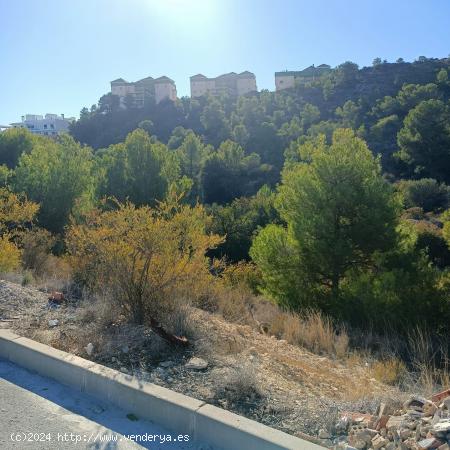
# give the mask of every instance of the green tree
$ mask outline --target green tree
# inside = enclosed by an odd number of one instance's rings
[[[312,162],[291,163],[285,168],[276,202],[281,217],[287,224],[287,228],[272,225],[262,230],[254,241],[250,254],[262,271],[267,292],[282,303],[297,307],[307,304],[312,292],[332,300],[335,307],[339,299],[341,282],[349,271],[359,271],[370,266],[374,255],[391,247],[396,241],[396,227],[397,206],[391,187],[382,177],[379,160],[375,159],[365,143],[350,130],[341,129],[334,132],[332,144],[328,146],[323,139],[300,146],[301,160],[306,158]],[[296,276],[299,281],[294,284],[295,290],[289,288],[287,294],[280,291],[281,286],[290,286]],[[276,255],[278,251],[287,258],[282,261]],[[299,282],[303,288],[299,291]]]
[[[49,141],[42,141],[36,144],[30,153],[23,153],[19,160],[15,173],[14,187],[16,191],[26,193],[29,199],[41,205],[38,215],[38,220],[41,225],[53,232],[61,232],[64,226],[68,223],[69,215],[88,208],[91,204],[94,185],[94,180],[92,174],[93,161],[92,150],[88,147],[84,147],[77,143],[70,136],[62,135],[57,142]]]
[[[448,107],[441,100],[431,99],[420,103],[408,113],[404,121],[404,125],[398,134],[398,144],[400,148],[398,155],[399,158],[415,168],[415,171],[438,180],[439,181],[450,182],[450,112]]]
[[[30,153],[35,142],[44,139],[34,135],[24,128],[12,128],[0,133],[0,165],[5,164],[8,168],[13,169],[16,165],[22,153]]]

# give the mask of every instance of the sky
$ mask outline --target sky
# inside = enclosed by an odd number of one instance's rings
[[[335,66],[346,61],[352,61],[362,66],[370,65],[375,57],[395,61],[399,56],[410,62],[422,55],[429,57],[447,57],[450,53],[450,0],[124,0],[0,0],[0,126],[19,120],[23,114],[63,113],[67,116],[78,116],[82,107],[89,107],[110,90],[110,81],[120,77],[132,82],[147,76],[167,75],[175,81],[179,96],[189,95],[189,77],[198,73],[211,77],[230,72],[252,71],[256,76],[258,89],[274,89],[274,71],[299,70],[313,64],[325,63]]]

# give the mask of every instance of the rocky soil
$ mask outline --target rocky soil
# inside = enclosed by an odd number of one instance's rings
[[[191,309],[189,313],[190,326],[193,330],[192,345],[188,350],[173,350],[149,329],[122,324],[107,326],[107,332],[102,332],[90,313],[75,303],[68,302],[58,305],[48,301],[49,294],[0,280],[0,327],[11,328],[17,333],[137,376],[146,380],[233,411],[289,433],[329,446],[344,442],[342,435],[337,434],[335,425],[345,411],[375,414],[381,399],[405,400],[400,392],[375,380],[364,362],[357,358],[339,360],[315,354],[264,334],[248,326],[229,323],[219,316],[197,309]]]

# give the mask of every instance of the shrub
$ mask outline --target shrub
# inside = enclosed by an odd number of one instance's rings
[[[289,343],[302,346],[315,353],[333,355],[343,357],[348,353],[349,339],[345,329],[336,330],[330,318],[317,311],[308,311],[301,316],[291,313],[280,313],[271,324],[270,332],[288,341]]]
[[[374,378],[381,382],[386,384],[393,385],[399,384],[403,380],[407,373],[407,369],[404,363],[400,360],[396,358],[392,357],[384,360],[377,361],[372,365],[371,370]]]
[[[45,271],[47,267],[47,264],[51,249],[55,243],[56,239],[46,230],[38,227],[37,229],[31,230],[25,233],[21,237],[22,261],[24,268],[32,270],[36,275],[41,276]]]
[[[422,208],[425,212],[435,211],[446,208],[448,206],[450,198],[450,189],[445,183],[439,183],[435,180],[430,178],[424,178],[419,180],[402,180],[398,185],[398,190],[403,194],[404,203],[406,208],[418,207]]]
[[[6,234],[0,237],[0,272],[3,273],[11,272],[17,269],[20,265],[21,256],[21,252],[14,243],[10,241],[9,237],[10,236]]]
[[[86,219],[86,224],[74,225],[68,230],[66,241],[74,269],[74,278],[92,289],[105,289],[110,290],[126,316],[138,324],[149,322],[152,327],[158,321],[162,321],[172,313],[177,304],[172,299],[188,296],[195,291],[196,285],[213,276],[209,273],[205,252],[222,241],[218,236],[205,234],[205,228],[208,218],[202,206],[192,207],[180,204],[176,201],[164,203],[154,209],[147,207],[136,208],[133,204],[118,204],[118,209],[104,212],[93,211]]]

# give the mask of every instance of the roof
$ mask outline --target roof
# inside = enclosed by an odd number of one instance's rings
[[[111,83],[128,83],[127,81],[122,78],[118,78],[118,79],[111,81]]]
[[[154,81],[153,77],[149,76],[147,77],[142,79],[135,82],[134,84],[141,84],[150,82]]]
[[[235,77],[237,74],[235,72],[231,72],[229,73],[220,75],[216,77],[216,79],[225,78]]]
[[[244,71],[239,74],[238,75],[239,78],[255,78],[255,76],[252,72],[248,71]]]
[[[155,79],[154,82],[157,83],[168,83],[175,84],[175,82],[173,80],[166,76],[162,76],[160,77]]]
[[[207,77],[202,74],[198,73],[200,74],[195,75],[190,77],[191,80],[200,79],[207,79]]]

